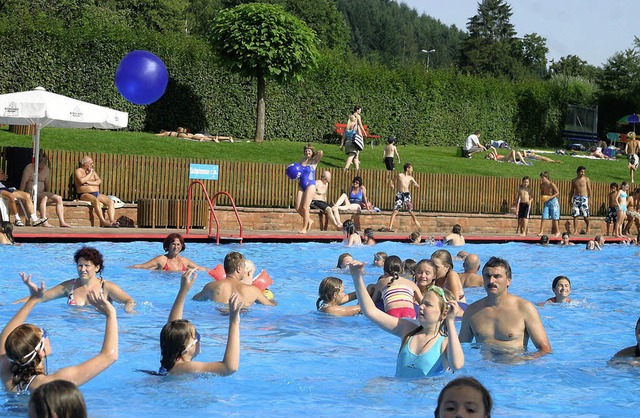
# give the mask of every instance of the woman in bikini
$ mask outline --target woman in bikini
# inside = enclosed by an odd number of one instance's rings
[[[31,282],[31,275],[27,276],[21,272],[22,280],[29,289],[30,295],[24,304],[3,329],[0,335],[0,373],[5,390],[12,392],[26,392],[52,381],[57,380],[63,380],[71,382],[79,386],[95,377],[116,361],[118,357],[118,328],[116,312],[114,307],[100,291],[92,290],[85,295],[87,301],[106,317],[105,332],[101,351],[95,356],[77,365],[63,368],[54,373],[47,374],[45,358],[51,353],[51,344],[48,338],[46,331],[37,326],[24,323],[35,305],[44,300],[44,281],[40,287]]]
[[[306,234],[309,230],[313,222],[310,218],[310,204],[316,192],[315,173],[317,165],[323,156],[323,151],[320,150],[316,151],[312,144],[308,144],[303,148],[304,156],[299,163],[303,167],[303,171],[301,175],[295,202],[296,210],[303,219],[303,226],[299,233]]]
[[[160,255],[142,264],[131,265],[130,268],[170,271],[185,271],[188,269],[209,270],[206,268],[198,265],[189,259],[180,255],[180,253],[186,249],[186,245],[181,234],[175,233],[171,233],[163,240],[163,247],[166,252],[166,255]]]
[[[97,249],[90,247],[81,247],[74,255],[74,260],[76,264],[78,273],[78,278],[67,280],[46,291],[41,299],[41,303],[56,299],[67,297],[67,305],[86,306],[89,302],[88,295],[92,292],[96,292],[102,295],[104,299],[110,302],[114,301],[125,305],[125,312],[130,313],[135,313],[134,309],[136,304],[135,300],[114,283],[97,276],[98,273],[102,273],[104,266],[103,256]],[[28,298],[23,298],[15,303],[26,302]]]
[[[466,300],[463,287],[458,273],[454,271],[453,259],[449,251],[445,250],[436,250],[431,256],[431,261],[436,265],[436,279],[434,284],[438,286],[451,291],[456,297],[458,302],[464,302],[463,308],[466,308]]]

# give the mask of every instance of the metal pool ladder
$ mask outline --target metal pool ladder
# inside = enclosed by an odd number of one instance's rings
[[[192,195],[193,187],[198,184],[202,187],[203,192],[209,207],[209,237],[212,237],[212,231],[213,223],[215,220],[216,228],[216,243],[220,244],[221,235],[220,224],[215,212],[215,204],[218,196],[223,195],[227,196],[233,208],[237,222],[239,226],[239,232],[238,236],[228,236],[223,238],[227,240],[233,240],[242,243],[243,239],[243,226],[241,221],[234,201],[231,195],[225,191],[220,191],[214,194],[212,198],[210,198],[203,182],[199,180],[192,180],[189,186],[188,193],[188,199],[186,227],[186,234],[189,235],[191,228],[192,202]]]

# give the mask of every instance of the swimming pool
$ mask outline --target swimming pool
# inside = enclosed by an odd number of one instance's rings
[[[584,251],[582,246],[564,247],[523,244],[479,244],[449,249],[454,253],[461,249],[479,254],[483,262],[495,254],[510,261],[514,273],[510,292],[537,303],[552,296],[551,280],[560,273],[571,278],[573,305],[547,305],[539,310],[554,353],[532,362],[512,365],[483,359],[480,350],[464,343],[465,365],[461,372],[423,380],[406,380],[394,378],[399,339],[376,328],[365,317],[335,318],[315,312],[318,283],[330,274],[344,279],[346,291],[354,289],[349,275],[333,271],[339,253],[350,252],[357,259],[370,262],[377,250],[418,260],[429,256],[437,247],[385,242],[372,247],[347,248],[338,243],[252,244],[218,246],[188,242],[184,255],[199,264],[214,268],[230,250],[240,251],[271,275],[275,282],[271,287],[280,305],[274,308],[255,305],[241,319],[241,369],[229,378],[207,376],[157,377],[140,372],[136,369],[158,370],[159,362],[159,334],[178,290],[180,274],[126,269],[128,265],[147,260],[161,253],[162,243],[97,243],[93,243],[105,256],[104,277],[115,282],[138,301],[138,315],[127,315],[119,305],[120,358],[112,367],[82,387],[91,417],[253,415],[258,413],[276,416],[431,416],[440,389],[452,376],[473,375],[491,391],[495,401],[494,416],[635,416],[640,408],[640,367],[613,367],[606,364],[615,352],[636,342],[632,331],[640,312],[640,278],[634,265],[640,260],[639,248],[607,244],[602,252]],[[47,362],[50,371],[85,360],[100,350],[105,318],[89,309],[68,307],[61,299],[36,306],[28,321],[48,330],[54,352]],[[3,326],[18,308],[10,302],[28,294],[18,275],[20,271],[32,272],[34,281],[46,280],[48,288],[76,275],[72,257],[79,244],[27,244],[20,246],[0,246],[2,266],[0,317]],[[184,317],[193,321],[202,336],[202,351],[197,360],[217,361],[223,357],[228,321],[209,303],[186,301]],[[0,393],[0,416],[25,417],[27,396]],[[191,290],[189,298],[210,279],[203,271]],[[483,289],[467,289],[467,299],[472,302],[485,295]],[[382,270],[367,266],[366,283],[374,281]],[[456,270],[461,271],[461,262],[455,261]]]

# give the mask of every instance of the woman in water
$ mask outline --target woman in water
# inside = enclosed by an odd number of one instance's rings
[[[163,240],[163,247],[166,252],[166,255],[160,255],[142,264],[131,265],[131,268],[158,270],[167,271],[185,271],[188,269],[209,270],[206,268],[198,265],[187,258],[179,255],[179,254],[187,248],[183,237],[180,233],[171,233]]]
[[[296,210],[303,218],[303,226],[299,233],[306,234],[309,230],[313,222],[310,218],[310,204],[313,199],[316,190],[315,175],[316,167],[323,156],[323,151],[320,150],[316,151],[312,144],[308,144],[303,147],[304,152],[304,156],[299,163],[303,168],[298,187],[295,204]]]
[[[61,283],[46,291],[43,296],[41,301],[44,302],[60,298],[67,298],[67,305],[86,306],[88,301],[88,294],[92,291],[98,292],[104,296],[104,298],[110,302],[114,301],[125,305],[125,312],[134,314],[135,300],[114,283],[97,276],[99,272],[101,277],[104,266],[103,255],[97,249],[90,247],[81,247],[74,255],[74,260],[77,266],[78,278],[68,280]],[[25,302],[27,298],[24,298],[16,302]]]
[[[362,244],[362,240],[356,228],[354,221],[350,219],[343,222],[343,230],[345,234],[345,239],[343,242],[348,246],[350,246]]]
[[[318,293],[319,296],[316,302],[316,307],[319,311],[336,316],[353,316],[360,313],[360,305],[350,306],[340,306],[356,299],[356,293],[352,292],[348,294],[344,294],[344,285],[341,279],[333,277],[327,277],[322,280],[319,286]]]
[[[464,354],[458,336],[454,321],[459,309],[456,301],[448,291],[436,286],[432,286],[427,289],[419,307],[418,325],[412,320],[396,318],[378,309],[367,292],[362,276],[364,265],[360,263],[352,263],[350,268],[357,296],[364,315],[377,325],[384,330],[401,338],[402,342],[398,355],[396,369],[396,377],[404,377],[413,378],[434,376],[446,370],[458,370],[464,366]]]
[[[557,276],[552,283],[552,289],[555,295],[555,296],[546,300],[543,304],[548,303],[569,303],[573,301],[569,298],[571,291],[571,283],[569,279],[565,276]]]
[[[472,377],[460,377],[450,381],[441,391],[438,397],[437,404],[434,414],[435,418],[479,417],[490,418],[493,404],[492,398],[488,390],[478,381]]]
[[[197,276],[196,269],[190,269],[182,274],[180,288],[169,315],[168,321],[162,329],[160,336],[161,358],[161,366],[158,375],[208,372],[223,376],[231,375],[238,370],[240,357],[240,312],[244,304],[239,301],[238,293],[233,293],[229,300],[229,324],[227,341],[225,353],[222,361],[212,362],[200,362],[192,360],[200,353],[200,336],[195,327],[190,321],[182,319],[185,297],[192,286]]]
[[[93,306],[106,317],[105,332],[101,351],[95,356],[76,366],[65,367],[52,374],[47,374],[46,365],[46,357],[52,353],[51,345],[46,331],[37,326],[24,323],[35,305],[44,300],[44,281],[39,288],[31,280],[31,275],[27,276],[21,272],[22,280],[30,291],[30,295],[24,304],[7,324],[0,335],[0,373],[5,389],[11,392],[25,392],[55,380],[67,380],[79,386],[92,379],[106,369],[118,359],[118,328],[116,310],[103,294],[96,290],[89,291],[86,295],[86,301]]]
[[[435,283],[436,285],[449,290],[456,296],[458,302],[466,302],[463,287],[458,273],[454,271],[454,267],[451,254],[446,250],[437,250],[431,255],[431,259],[436,266],[436,279]]]

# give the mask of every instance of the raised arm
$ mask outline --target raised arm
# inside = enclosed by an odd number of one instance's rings
[[[30,296],[27,298],[26,302],[11,319],[5,326],[0,335],[0,356],[5,355],[6,354],[5,343],[8,336],[13,330],[24,323],[34,306],[41,301],[45,292],[45,285],[42,281],[40,288],[31,282],[31,275],[25,275],[25,273],[19,273],[24,283],[28,288],[30,292]]]
[[[180,288],[176,297],[168,318],[168,322],[175,320],[182,319],[183,314],[184,302],[187,294],[190,289],[197,278],[197,274],[195,269],[189,269],[182,274]]]
[[[101,313],[106,316],[105,333],[101,350],[96,356],[78,365],[64,368],[48,376],[52,380],[60,379],[69,381],[79,386],[95,377],[115,362],[118,358],[118,326],[116,312],[112,304],[98,291],[94,289],[87,294],[87,300],[92,305]]]
[[[46,291],[44,293],[39,302],[48,302],[48,301],[60,298],[67,296],[67,292],[66,288],[69,281],[65,281]],[[25,297],[12,303],[23,303],[27,301],[30,297]],[[24,281],[25,273],[19,273]],[[31,277],[31,275],[28,276]]]
[[[134,309],[136,304],[135,300],[123,290],[119,286],[112,282],[106,282],[105,286],[108,292],[107,297],[116,302],[121,303],[125,305],[125,312],[130,313],[135,313]]]
[[[464,365],[465,358],[455,324],[455,319],[459,314],[460,309],[456,301],[448,301],[448,311],[445,320],[448,336],[447,349],[447,357],[448,367],[454,371],[461,369]]]
[[[364,268],[364,264],[359,262],[353,262],[350,266],[350,270],[353,280],[356,292],[361,308],[363,314],[382,329],[399,337],[402,338],[417,327],[413,322],[393,317],[378,309],[375,305],[365,286],[362,276]]]

